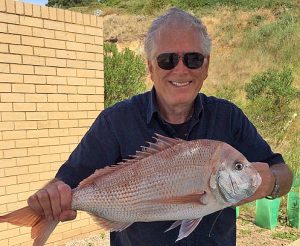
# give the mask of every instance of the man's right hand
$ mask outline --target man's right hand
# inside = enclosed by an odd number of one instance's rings
[[[69,186],[62,181],[54,179],[44,187],[28,198],[28,205],[37,213],[45,216],[47,220],[51,221],[52,220],[66,221],[75,219],[77,214],[75,210],[71,210],[71,203],[72,195],[70,186]]]

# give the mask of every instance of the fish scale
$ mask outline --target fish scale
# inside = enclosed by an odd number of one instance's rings
[[[170,220],[177,221],[168,229],[172,229],[180,225],[179,240],[189,235],[200,222],[202,217],[209,214],[234,204],[252,195],[261,183],[261,179],[258,173],[241,153],[228,144],[212,140],[199,140],[187,141],[168,138],[157,134],[154,143],[149,143],[149,147],[142,147],[143,151],[137,151],[134,158],[106,168],[100,169],[80,183],[78,187],[72,190],[72,209],[85,211],[93,215],[100,226],[111,231],[122,231],[135,222],[144,222]],[[0,222],[8,222],[18,225],[33,226],[34,246],[42,246],[59,221],[48,222],[42,215],[36,214],[29,206],[0,217]]]

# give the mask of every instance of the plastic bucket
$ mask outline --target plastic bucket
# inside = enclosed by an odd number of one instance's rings
[[[299,228],[300,228],[300,212],[299,208],[300,196],[300,186],[299,188],[300,180],[300,176],[299,174],[294,177],[294,180],[293,185],[288,195],[287,207],[288,219],[289,223],[292,227]]]

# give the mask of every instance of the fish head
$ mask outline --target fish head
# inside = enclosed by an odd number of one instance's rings
[[[254,194],[257,189],[261,183],[261,177],[258,172],[245,157],[244,155],[234,148],[226,143],[222,143],[218,151],[218,158],[214,160],[218,162],[216,165],[215,172],[212,176],[211,185],[213,185],[218,194],[217,198],[221,199],[226,203],[234,204]]]

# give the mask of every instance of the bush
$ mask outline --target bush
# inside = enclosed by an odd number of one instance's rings
[[[116,45],[111,43],[104,43],[104,65],[105,71],[104,75],[105,93],[105,107],[111,106],[117,102],[123,100],[132,96],[138,93],[145,91],[146,87],[144,81],[145,76],[146,72],[146,67],[143,59],[128,48],[121,52],[118,51]]]
[[[290,68],[285,67],[282,71],[269,70],[253,77],[250,83],[245,85],[246,97],[248,100],[246,108],[247,113],[254,123],[262,133],[266,137],[274,143],[279,143],[282,138],[287,125],[291,117],[292,109],[292,102],[297,98],[297,90],[292,84],[294,79]]]

